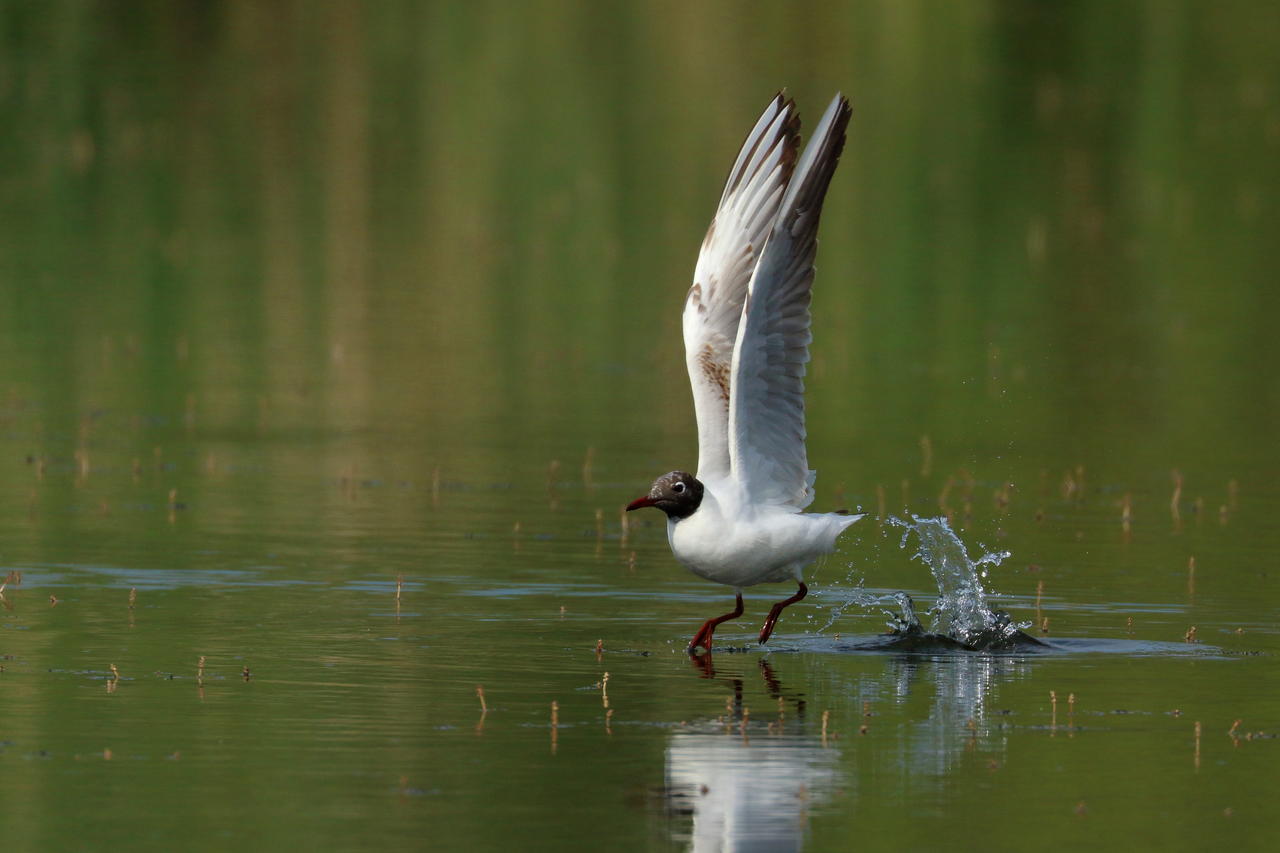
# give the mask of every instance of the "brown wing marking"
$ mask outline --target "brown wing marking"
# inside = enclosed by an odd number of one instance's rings
[[[711,344],[706,344],[698,353],[698,362],[703,373],[710,383],[717,388],[721,398],[727,406],[730,398],[730,363],[717,359],[712,348]]]

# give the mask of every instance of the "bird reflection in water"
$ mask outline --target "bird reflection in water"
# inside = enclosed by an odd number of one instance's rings
[[[853,756],[860,770],[890,785],[898,781],[918,791],[947,784],[947,776],[964,760],[980,759],[990,766],[1003,765],[1005,715],[989,707],[1003,682],[1025,678],[1035,659],[1025,655],[958,652],[927,654],[864,654],[861,661],[884,663],[854,666],[848,681],[837,689],[832,718],[837,737],[823,738],[822,713],[808,714],[805,695],[787,689],[768,659],[757,660],[758,675],[749,676],[741,667],[747,659],[737,658],[717,672],[709,654],[690,658],[699,677],[727,683],[731,689],[723,716],[687,723],[671,734],[665,755],[665,783],[660,793],[668,836],[693,851],[786,851],[803,849],[811,813],[856,793]],[[864,723],[871,723],[867,741],[854,734]],[[875,708],[875,722],[865,715],[865,708]],[[765,690],[751,689],[757,676]],[[843,761],[841,746],[854,751]]]
[[[808,719],[804,696],[784,690],[769,661],[760,659],[757,666],[768,697],[754,712],[744,700],[744,675],[741,671],[717,679],[709,655],[692,657],[701,677],[725,681],[733,688],[722,717],[689,724],[673,734],[667,748],[663,800],[670,837],[696,851],[763,850],[776,851],[801,850],[806,833],[809,809],[829,798],[842,781],[837,750],[822,743],[813,721]]]

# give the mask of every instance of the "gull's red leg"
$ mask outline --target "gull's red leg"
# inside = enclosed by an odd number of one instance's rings
[[[744,608],[742,594],[738,592],[736,598],[736,607],[734,611],[706,621],[692,639],[687,649],[688,653],[692,653],[701,645],[709,653],[711,649],[713,636],[716,627],[723,622],[743,616]]]
[[[773,632],[777,621],[783,609],[803,599],[807,593],[807,586],[800,580],[798,593],[774,605],[773,606],[760,632],[758,643],[765,644]]]

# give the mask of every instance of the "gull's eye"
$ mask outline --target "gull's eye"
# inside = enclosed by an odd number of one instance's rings
[[[682,482],[678,482],[673,485],[672,490],[677,494],[683,494],[686,490],[686,485]]]

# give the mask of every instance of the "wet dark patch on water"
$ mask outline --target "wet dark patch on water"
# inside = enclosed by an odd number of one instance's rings
[[[999,644],[972,647],[945,635],[916,630],[863,636],[820,636],[794,641],[795,645],[781,645],[763,650],[779,654],[796,653],[860,654],[871,653],[905,653],[937,656],[948,655],[971,657],[985,655],[1002,656],[1104,654],[1111,655],[1216,658],[1224,658],[1263,654],[1259,652],[1239,652],[1201,644],[1105,638],[1035,638],[1019,630]],[[761,650],[756,646],[716,648],[716,652],[741,653]]]

